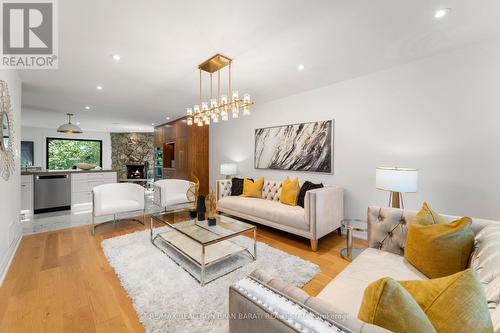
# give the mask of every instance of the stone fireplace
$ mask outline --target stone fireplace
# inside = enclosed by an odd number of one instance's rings
[[[127,179],[144,179],[145,177],[145,165],[139,165],[133,164],[135,165],[128,164],[126,165],[127,171]]]
[[[145,179],[148,171],[148,165],[153,165],[154,148],[153,137],[153,133],[111,133],[112,159],[112,168],[117,171],[119,180],[125,180],[129,178],[129,170],[128,166],[134,167],[141,166],[144,168],[138,171],[143,173],[140,179]],[[150,170],[150,177],[152,177],[152,170]],[[135,174],[133,178],[138,179]]]

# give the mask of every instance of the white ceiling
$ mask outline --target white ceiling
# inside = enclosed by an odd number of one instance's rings
[[[405,63],[483,39],[500,36],[500,0],[420,0],[416,1],[384,0],[349,1],[343,0],[215,0],[210,2],[189,0],[177,1],[153,0],[146,1],[128,0],[59,0],[59,70],[22,70],[20,74],[23,81],[23,125],[54,128],[65,121],[67,112],[75,113],[74,122],[80,122],[83,130],[118,131],[151,130],[151,123],[163,123],[167,115],[173,119],[184,115],[185,109],[198,101],[198,77],[197,64],[218,52],[233,58],[233,87],[251,94],[256,103],[254,110],[258,113],[258,104],[264,102]],[[437,20],[432,16],[438,8],[453,8],[445,19]],[[115,52],[123,58],[117,63],[111,56]],[[305,70],[297,71],[297,64],[305,64]],[[97,84],[105,87],[101,92],[96,89]],[[83,109],[86,104],[93,108],[89,111]]]

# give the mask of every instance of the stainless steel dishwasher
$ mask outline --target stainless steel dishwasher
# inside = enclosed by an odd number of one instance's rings
[[[54,211],[65,210],[71,210],[71,183],[69,174],[54,174],[52,175],[35,175],[35,179],[34,212],[35,214]]]

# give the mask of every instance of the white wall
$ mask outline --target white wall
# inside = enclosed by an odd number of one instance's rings
[[[102,140],[102,149],[103,169],[111,169],[111,142],[110,133],[102,132],[93,132],[85,131],[81,134],[70,134],[58,133],[56,129],[52,129],[33,127],[28,127],[22,126],[22,141],[34,141],[34,165],[45,168],[46,164],[46,137],[57,138],[68,138],[83,139]]]
[[[21,236],[21,227],[19,221],[21,195],[20,172],[20,140],[21,108],[21,82],[17,72],[12,70],[0,70],[0,80],[6,81],[8,85],[14,117],[14,137],[15,169],[7,182],[0,177],[0,285],[3,280],[5,274],[9,263],[14,254],[16,247]]]
[[[298,175],[300,179],[345,186],[345,217],[366,217],[367,205],[388,205],[388,193],[375,190],[375,167],[380,166],[414,167],[419,169],[419,193],[405,195],[406,208],[418,209],[424,200],[429,201],[432,207],[443,213],[500,219],[500,92],[500,43],[485,42],[394,68],[263,104],[257,100],[252,116],[213,125],[210,129],[210,180],[213,187],[216,179],[220,179],[219,166],[222,162],[237,161],[240,175],[253,177],[264,176],[271,179],[282,179],[287,175]],[[334,154],[334,175],[326,175],[253,169],[254,146],[254,129],[263,127],[320,120],[335,119]]]

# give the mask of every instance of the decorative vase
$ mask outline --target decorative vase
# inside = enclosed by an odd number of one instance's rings
[[[216,224],[216,218],[208,218],[207,221],[208,226],[215,226]]]
[[[198,196],[197,205],[197,215],[198,221],[204,221],[205,219],[206,206],[205,205],[205,196],[201,195]]]

